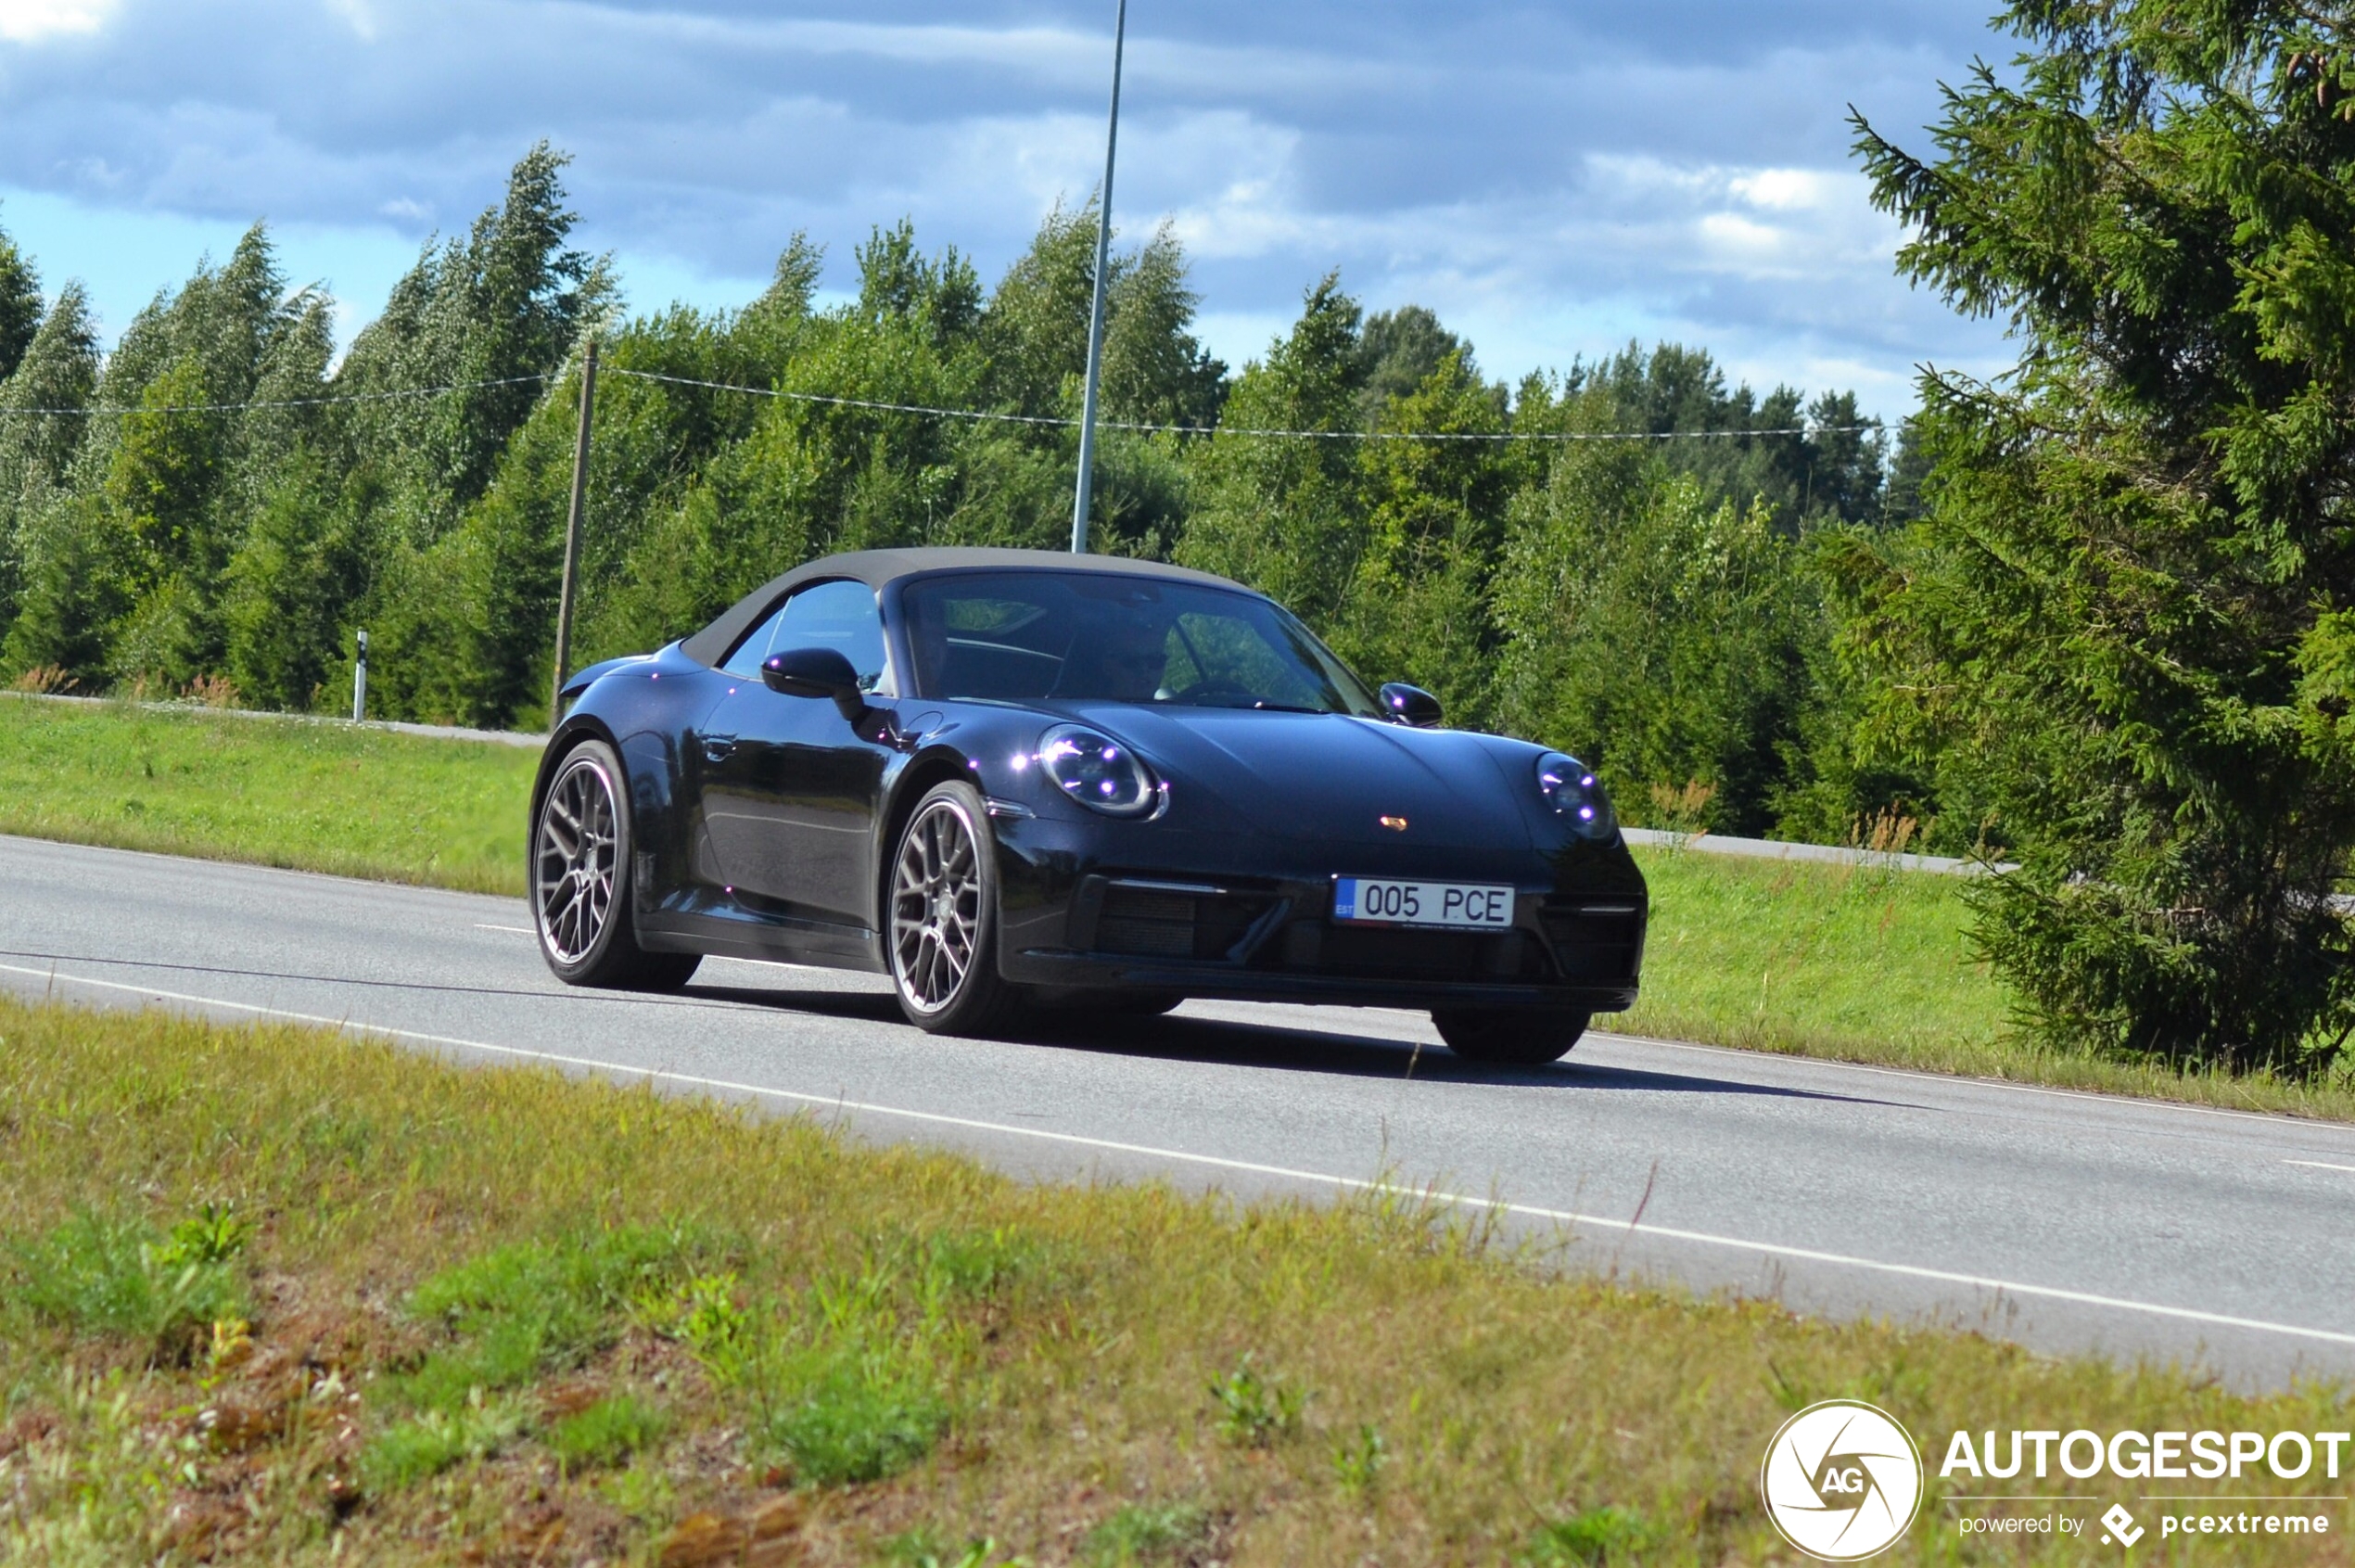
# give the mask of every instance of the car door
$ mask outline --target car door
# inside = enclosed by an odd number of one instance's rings
[[[847,656],[871,696],[890,696],[893,680],[873,592],[861,582],[835,580],[801,588],[722,665],[737,683],[704,725],[704,819],[725,885],[746,902],[791,917],[872,929],[874,919],[871,844],[886,766],[894,754],[881,739],[864,738],[833,702],[777,694],[762,683],[758,665],[771,654],[804,646],[830,646]],[[880,735],[876,725],[863,724],[867,735]]]

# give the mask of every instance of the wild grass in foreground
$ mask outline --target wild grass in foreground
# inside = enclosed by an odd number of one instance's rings
[[[1966,1334],[1800,1320],[1766,1303],[1719,1304],[1546,1274],[1545,1253],[1402,1199],[1241,1207],[1158,1187],[1026,1187],[946,1154],[861,1146],[816,1127],[522,1071],[469,1071],[327,1034],[0,1004],[0,1562],[50,1564],[211,1562],[1086,1564],[1395,1562],[1713,1563],[1784,1557],[1754,1494],[1764,1443],[1789,1411],[1832,1394],[1871,1397],[1934,1447],[1954,1429],[2347,1429],[2347,1399],[2334,1389],[2241,1399],[2194,1374],[2041,1358]],[[1937,1485],[1897,1561],[2074,1562],[2070,1545],[2042,1536],[1974,1536],[1966,1553]],[[2271,1488],[2312,1495],[2332,1536],[2242,1541],[2238,1562],[2332,1561],[2350,1520],[2343,1485],[2318,1479]]]
[[[415,736],[327,723],[45,702],[0,696],[0,833],[496,893],[521,893],[525,813],[538,753],[523,747]]]
[[[1687,850],[1637,850],[1654,896],[1642,1005],[1601,1026],[1658,1037],[2355,1120],[2355,1086],[2190,1073],[2037,1051],[2007,1029],[2008,994],[1969,951],[1956,878],[1862,868],[1749,860]],[[506,894],[521,893],[525,820],[537,753],[525,748],[244,717],[8,700],[0,694],[0,832]]]

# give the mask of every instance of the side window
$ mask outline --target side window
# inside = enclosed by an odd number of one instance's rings
[[[834,580],[800,590],[746,638],[721,668],[746,679],[757,678],[762,661],[776,652],[797,647],[828,645],[843,653],[859,674],[861,689],[872,694],[892,692],[885,644],[874,593],[861,582]]]
[[[784,613],[784,606],[780,606],[745,635],[719,667],[725,672],[745,679],[757,680],[762,662],[768,656],[775,631]]]

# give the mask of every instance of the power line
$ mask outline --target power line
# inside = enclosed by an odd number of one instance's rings
[[[1488,441],[1513,442],[1633,441],[1865,434],[1883,430],[1880,425],[1818,426],[1666,431],[1512,431],[1486,432],[1318,430],[1099,420],[1098,427],[1139,434],[1216,435],[1265,439],[1370,441]],[[0,416],[125,417],[153,414],[233,413],[430,398],[455,392],[551,382],[565,373],[554,372],[414,389],[291,399],[126,407],[0,407]],[[609,365],[600,367],[605,376],[814,404],[913,415],[1050,428],[1076,428],[1080,419],[904,403],[719,382]]]
[[[1194,426],[1099,420],[1098,427],[1143,434],[1217,435],[1263,438],[1354,440],[1559,441],[1660,440],[1685,439],[1818,435],[1880,431],[1880,425],[1825,426],[1661,432],[1412,432],[1335,430],[1300,430],[1218,426]],[[940,417],[1054,427],[1076,427],[1082,421],[1074,418],[943,408],[730,384],[606,365],[605,375],[824,405]]]
[[[214,403],[195,403],[126,407],[0,407],[0,415],[116,417],[185,413],[219,413],[292,408],[433,397],[452,392],[516,385],[543,383],[556,378],[557,373],[544,373],[425,388],[376,392],[325,395],[316,397]]]

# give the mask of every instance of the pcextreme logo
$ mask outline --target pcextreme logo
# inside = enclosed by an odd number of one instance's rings
[[[1855,1562],[1884,1551],[1908,1531],[1921,1501],[1924,1481],[1923,1463],[1912,1437],[1894,1419],[1877,1408],[1858,1401],[1828,1400],[1806,1408],[1787,1421],[1770,1442],[1761,1473],[1761,1492],[1768,1515],[1786,1540],[1801,1552],[1826,1562]]]

